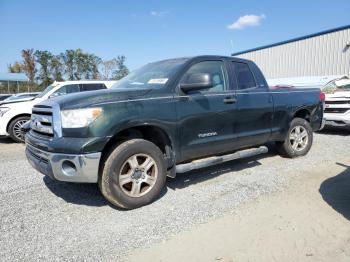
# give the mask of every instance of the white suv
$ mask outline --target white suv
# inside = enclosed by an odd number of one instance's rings
[[[337,79],[330,82],[321,90],[326,93],[325,106],[324,117],[326,126],[350,127],[350,79],[347,77],[342,77],[341,79]]]
[[[20,128],[24,123],[30,119],[33,106],[49,98],[67,94],[75,93],[80,92],[97,90],[110,88],[117,81],[111,81],[85,80],[87,81],[81,80],[83,81],[73,81],[55,82],[49,86],[41,93],[36,97],[29,101],[17,102],[10,103],[5,103],[0,106],[0,136],[10,136],[14,141],[18,142],[22,142]]]

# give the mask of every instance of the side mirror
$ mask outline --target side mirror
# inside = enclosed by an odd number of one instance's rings
[[[199,90],[211,88],[213,87],[213,82],[210,74],[204,73],[193,73],[195,74],[190,74],[184,82],[180,84],[180,89],[184,92],[194,91]]]

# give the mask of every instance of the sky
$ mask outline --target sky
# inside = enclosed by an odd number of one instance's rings
[[[350,24],[350,0],[320,0],[269,1],[241,0],[204,0],[198,1],[168,0],[131,0],[127,1],[111,0],[54,0],[48,1],[40,0],[0,0],[0,72],[7,72],[7,64],[22,60],[20,54],[22,49],[32,48],[51,51],[55,55],[66,50],[79,48],[95,54],[103,59],[110,59],[119,55],[125,55],[127,59],[126,64],[132,70],[149,62],[168,58],[209,54],[214,55],[230,55],[231,53],[281,41]]]

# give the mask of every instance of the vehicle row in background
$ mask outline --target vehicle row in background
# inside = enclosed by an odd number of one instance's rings
[[[97,90],[110,88],[116,81],[99,81],[83,80],[81,81],[73,81],[55,82],[49,86],[42,92],[34,97],[28,99],[28,98],[23,101],[9,101],[0,105],[0,136],[10,136],[14,141],[19,142],[23,141],[20,130],[21,126],[26,122],[30,120],[33,106],[49,98],[81,92]]]

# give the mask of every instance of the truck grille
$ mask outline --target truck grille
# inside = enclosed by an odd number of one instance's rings
[[[52,107],[43,105],[37,105],[33,107],[31,121],[31,131],[37,135],[43,136],[48,138],[52,138],[54,136],[53,119],[53,112]]]
[[[326,104],[330,105],[335,104],[333,105],[338,104],[336,105],[342,104],[346,105],[350,104],[350,100],[338,100],[334,101],[325,101],[325,105]]]
[[[345,113],[350,109],[348,108],[325,108],[325,111],[323,112],[328,113],[339,113],[337,114],[342,113],[340,114]]]

